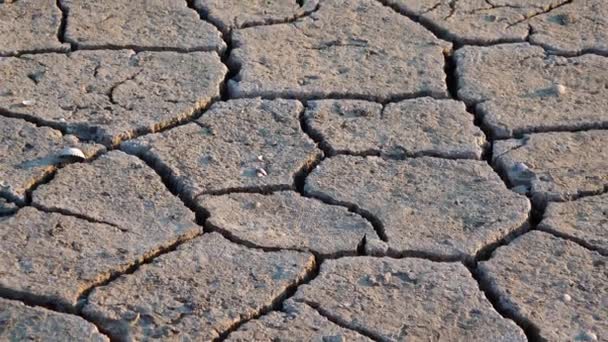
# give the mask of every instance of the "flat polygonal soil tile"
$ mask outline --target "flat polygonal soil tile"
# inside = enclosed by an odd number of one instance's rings
[[[455,53],[457,68],[459,98],[470,104],[475,104],[483,122],[496,138],[505,138],[530,132],[598,128],[608,128],[608,116],[604,115],[608,108],[608,58],[591,54],[569,58],[549,55],[540,47],[527,44],[508,44],[489,47],[464,47]]]
[[[56,213],[46,213],[27,206],[11,217],[0,218],[0,292],[8,293],[13,297],[30,299],[34,298],[40,302],[73,310],[77,304],[78,298],[84,291],[109,279],[112,274],[123,271],[176,242],[193,236],[201,231],[193,224],[187,228],[163,231],[151,229],[141,229],[134,231],[124,231],[108,224],[98,223]]]
[[[60,29],[62,15],[61,11],[56,5],[56,0],[18,0],[20,1],[8,2],[0,1],[0,56],[5,55],[11,55],[29,52],[52,51],[69,51],[69,45],[61,43],[58,39],[58,33]]]
[[[309,102],[304,118],[315,134],[320,136],[331,153],[365,154],[376,153],[397,157],[426,155],[441,156],[451,158],[463,158],[480,159],[485,141],[484,135],[480,129],[474,126],[472,115],[467,112],[464,103],[452,100],[437,100],[426,97],[389,104],[384,107],[379,103],[354,100],[325,100]]]
[[[295,19],[313,11],[318,5],[319,0],[285,1],[248,0],[194,0],[194,6],[200,11],[205,14],[206,19],[213,23],[227,34],[233,29],[284,22]]]
[[[589,52],[593,53],[608,54],[608,3],[603,0],[578,0],[576,1],[559,1],[565,5],[544,14],[537,16],[530,20],[531,35],[530,42],[541,45],[548,49],[564,54],[574,55]]]
[[[75,315],[64,314],[37,307],[29,307],[20,302],[8,300],[0,298],[0,340],[7,341],[47,341],[52,342],[75,341],[86,341],[99,342],[110,341],[107,337],[101,334],[94,325]]]
[[[62,6],[68,14],[65,36],[67,40],[80,48],[132,48],[137,50],[150,49],[160,50],[171,49],[182,51],[215,51],[222,52],[226,46],[219,31],[212,25],[200,19],[196,11],[187,7],[187,2],[180,0],[108,0],[101,2],[94,2],[83,0],[59,0]]]
[[[378,340],[387,341],[403,340],[488,341],[527,341],[524,333],[514,322],[504,319],[496,312],[466,268],[461,263],[439,263],[421,259],[400,259],[361,257],[350,257],[337,260],[328,260],[322,264],[319,275],[308,284],[300,287],[294,297],[295,301],[304,302],[318,309],[323,315],[354,329],[366,332]]]
[[[156,173],[138,158],[119,151],[113,151],[90,163],[72,164],[60,170],[52,181],[39,187],[33,194],[33,203],[48,210],[58,211],[85,217],[95,221],[111,224],[122,230],[140,234],[180,234],[194,229],[194,213],[184,206],[181,201],[170,193]]]
[[[529,34],[529,26],[526,19],[544,12],[564,2],[564,0],[494,0],[490,1],[476,0],[462,0],[458,1],[450,0],[383,0],[387,3],[398,8],[405,13],[419,18],[420,22],[432,26],[444,36],[461,44],[488,45],[502,42],[525,41]]]
[[[300,102],[292,100],[262,100],[258,98],[234,100],[215,103],[197,122],[170,130],[161,134],[149,135],[136,140],[123,143],[120,148],[139,155],[170,175],[179,191],[192,198],[201,193],[210,193],[238,189],[281,189],[293,188],[294,175],[320,157],[321,152],[317,150],[315,143],[301,131],[298,117],[303,108]]]
[[[204,107],[219,96],[220,86],[227,70],[215,52],[178,53],[174,52],[146,52],[136,53],[129,50],[107,51],[79,51],[68,54],[43,54],[6,58],[0,62],[0,78],[4,81],[0,86],[0,110],[41,122],[47,125],[61,128],[82,138],[93,139],[109,145],[142,133],[151,132],[191,117],[195,111]]]
[[[574,243],[542,232],[533,231],[519,238],[507,246],[498,248],[489,261],[480,263],[480,271],[484,279],[498,296],[502,307],[521,320],[529,322],[538,328],[541,339],[548,341],[604,341],[608,336],[608,274],[607,270],[608,258]]]
[[[106,149],[102,145],[80,143],[76,137],[68,135],[64,136],[59,131],[45,127],[37,127],[33,124],[20,119],[0,117],[0,194],[16,202],[25,202],[26,193],[33,185],[42,180],[56,169],[59,164],[71,161],[70,158],[61,157],[62,151],[66,148],[73,147],[81,150],[87,159]]]
[[[228,82],[230,94],[237,97],[249,96],[282,97],[305,99],[328,97],[352,97],[381,101],[424,95],[439,97],[448,97],[445,80],[443,51],[449,49],[449,44],[439,40],[418,24],[375,1],[369,0],[326,0],[321,2],[319,10],[294,23],[254,27],[234,31],[232,37],[234,48],[231,53],[229,62],[240,70],[236,77]]]
[[[291,287],[300,282],[314,267],[314,257],[310,254],[292,251],[270,252],[247,248],[230,242],[216,233],[212,233],[180,246],[175,252],[160,256],[150,264],[144,265],[131,275],[120,277],[109,285],[97,288],[92,292],[83,313],[113,335],[136,340],[158,339],[193,340],[210,340],[219,336],[243,319],[250,318],[269,307]]]
[[[349,341],[372,341],[372,340],[354,331],[343,328],[331,322],[307,305],[303,304],[290,302],[284,305],[283,312],[272,312],[260,318],[248,322],[229,335],[226,341],[312,341],[316,342]]]
[[[543,220],[540,224],[538,228],[546,231],[578,241],[582,244],[599,251],[604,254],[608,254],[608,194],[601,195],[582,198],[575,201],[559,203],[549,203],[544,214]]]
[[[424,157],[399,161],[368,157],[336,156],[320,164],[306,180],[305,191],[311,195],[344,204],[374,216],[381,222],[391,250],[397,253],[423,253],[451,259],[468,259],[473,257],[485,247],[500,240],[524,227],[530,208],[530,203],[526,198],[507,189],[499,177],[485,162],[469,160],[452,160]]]
[[[604,192],[608,187],[608,131],[592,130],[591,131],[570,133],[568,132],[532,134],[521,139],[513,139],[494,142],[493,163],[505,173],[512,186],[521,187],[532,194],[533,201],[543,206],[549,201],[561,201],[574,199],[580,196]]]
[[[262,247],[296,249],[313,251],[324,255],[355,254],[364,237],[371,238],[377,238],[372,226],[362,217],[349,211],[344,207],[328,205],[317,200],[303,197],[296,192],[286,191],[267,195],[248,193],[237,193],[219,196],[206,196],[198,198],[199,204],[209,212],[210,216],[207,223],[216,229],[235,237],[240,240]]]

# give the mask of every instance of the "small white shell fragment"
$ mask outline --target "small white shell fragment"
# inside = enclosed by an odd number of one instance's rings
[[[558,96],[563,95],[566,93],[567,89],[564,85],[560,84],[555,84],[554,87],[554,91]]]
[[[264,159],[265,158],[261,155],[260,155],[256,158],[260,161],[263,161]]]
[[[21,102],[23,106],[29,106],[33,105],[35,101],[33,100],[24,100]]]
[[[258,168],[256,173],[257,173],[258,178],[259,177],[264,177],[268,175],[266,171],[262,168]]]
[[[69,148],[65,148],[59,152],[59,157],[62,158],[68,159],[69,158],[73,158],[81,160],[85,160],[86,158],[85,154],[80,149],[72,147],[67,147]]]
[[[572,299],[570,295],[568,294],[564,294],[563,296],[563,300],[566,302],[570,302]]]

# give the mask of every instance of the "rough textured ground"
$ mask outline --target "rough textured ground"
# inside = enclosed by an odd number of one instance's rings
[[[392,341],[608,341],[608,1],[593,0],[0,0],[0,341]]]

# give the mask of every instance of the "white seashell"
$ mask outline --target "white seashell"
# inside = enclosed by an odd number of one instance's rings
[[[81,149],[70,147],[69,148],[65,148],[59,152],[59,157],[63,159],[72,159],[70,158],[81,160],[81,161],[86,159],[86,157],[82,151]]]
[[[24,100],[21,102],[23,106],[29,106],[33,105],[35,101],[33,100]]]
[[[263,161],[264,159],[265,158],[261,155],[260,155],[256,158],[260,161]]]
[[[572,299],[570,295],[568,294],[564,294],[563,296],[563,300],[566,302],[570,302]]]
[[[268,173],[262,168],[258,168],[256,173],[257,173],[258,178],[259,177],[264,177],[268,175]]]
[[[564,85],[560,84],[555,84],[554,87],[554,91],[556,95],[560,96],[565,94],[567,90],[567,89]]]

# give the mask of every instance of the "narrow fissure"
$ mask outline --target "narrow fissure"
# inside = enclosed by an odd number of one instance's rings
[[[67,24],[68,16],[68,9],[64,8],[61,2],[63,0],[56,0],[56,4],[57,8],[61,11],[61,16],[60,25],[58,29],[57,36],[58,41],[61,43],[68,43],[65,38]],[[70,49],[74,52],[74,47],[71,43],[70,45]]]
[[[323,308],[317,303],[309,301],[304,301],[304,304],[314,309],[317,313],[325,318],[329,321],[345,329],[357,332],[357,333],[366,337],[374,341],[386,341],[389,340],[373,332],[361,327],[355,327],[350,324],[343,319],[339,317],[332,314]]]

